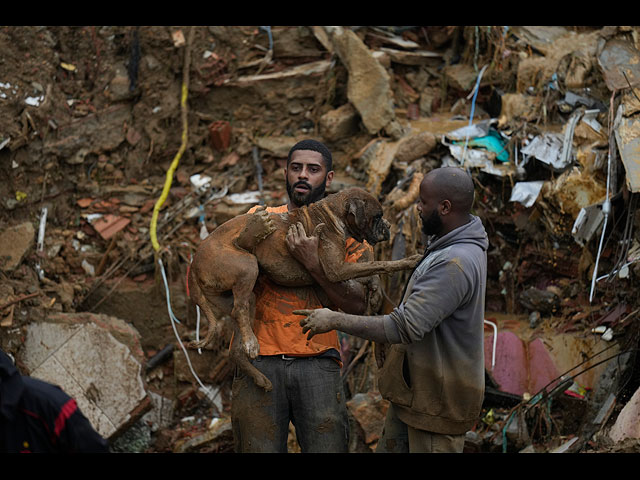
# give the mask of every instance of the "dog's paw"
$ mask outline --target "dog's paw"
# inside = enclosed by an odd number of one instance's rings
[[[271,381],[265,376],[259,372],[257,372],[253,379],[256,385],[261,388],[266,392],[268,392],[272,391],[273,387]]]
[[[423,259],[423,255],[421,254],[416,254],[409,257],[407,257],[408,263],[414,266],[416,265]]]
[[[260,348],[259,343],[256,337],[252,335],[252,338],[248,339],[243,342],[243,349],[245,353],[249,359],[254,359],[258,357]]]
[[[270,214],[265,210],[261,210],[263,211],[258,212],[259,218],[262,223],[262,238],[266,238],[277,229],[274,223]]]

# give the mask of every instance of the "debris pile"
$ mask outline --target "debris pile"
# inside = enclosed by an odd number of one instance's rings
[[[67,336],[52,331],[93,331],[121,354],[90,360],[97,367],[112,360],[128,365],[127,418],[110,418],[102,401],[112,387],[96,381],[97,369],[71,389],[96,412],[115,451],[232,452],[229,416],[232,367],[228,357],[229,324],[216,343],[198,352],[183,347],[201,334],[198,313],[186,298],[185,273],[197,244],[214,228],[256,204],[277,205],[287,201],[283,171],[289,148],[304,137],[324,141],[334,153],[334,192],[351,185],[363,187],[380,198],[391,226],[391,241],[375,248],[379,259],[396,259],[422,251],[424,243],[415,206],[421,179],[432,168],[454,164],[472,173],[476,187],[475,213],[482,218],[490,238],[485,327],[486,399],[482,416],[467,437],[468,451],[564,452],[634,450],[638,434],[637,318],[640,307],[636,292],[640,251],[637,148],[640,107],[640,32],[637,27],[481,26],[371,27],[260,27],[254,26],[162,27],[0,27],[2,53],[0,85],[0,204],[0,346],[17,358],[24,373],[48,377],[33,335],[48,339],[60,355]],[[374,450],[387,406],[377,393],[373,344],[341,335],[345,385],[352,419],[352,452]],[[382,277],[383,313],[395,307],[408,275],[404,272]],[[66,369],[80,369],[81,361],[65,357]]]

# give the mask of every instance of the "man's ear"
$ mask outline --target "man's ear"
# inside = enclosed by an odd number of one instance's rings
[[[446,199],[441,202],[439,206],[441,216],[442,215],[446,215],[450,213],[451,212],[451,208],[452,206],[450,201]]]
[[[326,176],[325,187],[328,188],[332,182],[334,175],[334,171],[329,171]]]

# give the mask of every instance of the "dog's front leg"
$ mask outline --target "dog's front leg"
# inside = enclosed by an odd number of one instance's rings
[[[387,274],[399,271],[412,269],[419,263],[423,256],[419,254],[409,257],[397,260],[381,261],[375,261],[358,263],[338,262],[334,260],[338,258],[335,254],[331,254],[321,260],[325,274],[329,280],[335,283],[342,281],[374,275]]]

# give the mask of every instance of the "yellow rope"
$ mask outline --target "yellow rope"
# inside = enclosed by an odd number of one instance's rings
[[[190,59],[190,49],[194,28],[191,27],[188,41],[186,47],[184,64],[182,90],[181,91],[181,107],[183,128],[181,145],[167,172],[164,187],[160,197],[155,204],[150,225],[150,235],[153,248],[157,252],[161,249],[157,239],[157,235],[156,231],[159,212],[167,197],[171,187],[173,175],[184,152],[186,150],[187,142],[188,123],[187,118],[187,102]]]

